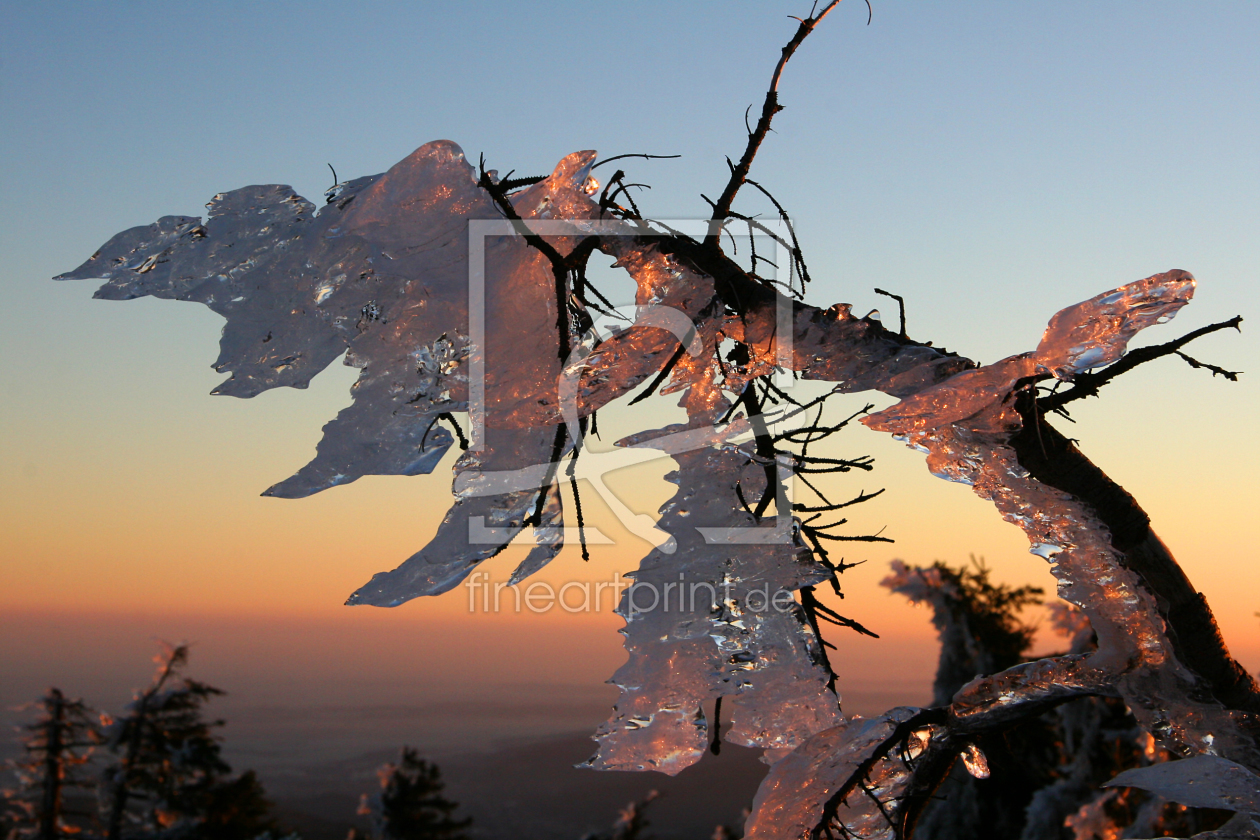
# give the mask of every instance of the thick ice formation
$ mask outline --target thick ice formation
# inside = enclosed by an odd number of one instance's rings
[[[1197,700],[1194,675],[1177,661],[1153,596],[1111,545],[1109,531],[1081,502],[1030,477],[997,429],[1006,424],[994,419],[1009,414],[1004,398],[981,400],[978,413],[966,414],[955,407],[972,404],[974,382],[1009,381],[1008,361],[962,374],[863,420],[869,427],[904,435],[909,445],[928,452],[928,468],[938,476],[971,485],[976,494],[993,502],[1005,519],[1023,528],[1032,545],[1030,551],[1051,561],[1061,597],[1082,609],[1098,636],[1098,651],[1088,658],[1088,668],[1114,683],[1140,720],[1176,753],[1188,755],[1211,750],[1249,755],[1252,748],[1240,737],[1233,717],[1216,704]],[[1174,271],[1142,280],[1064,310],[1053,318],[1037,351],[1027,357],[1035,369],[1069,377],[1089,366],[1115,360],[1136,330],[1169,317],[1193,294],[1194,280],[1187,272]]]
[[[969,718],[1000,720],[1024,705],[1082,693],[1118,691],[1144,726],[1175,753],[1185,755],[1216,753],[1255,763],[1254,749],[1235,716],[1216,703],[1203,700],[1193,673],[1177,660],[1153,596],[1113,548],[1107,528],[1077,499],[1033,479],[1006,443],[1008,433],[1018,427],[1018,417],[1008,405],[1010,392],[1023,377],[1047,373],[1064,378],[1117,359],[1136,330],[1168,318],[1193,294],[1193,277],[1174,271],[1134,283],[1064,310],[1053,318],[1037,351],[958,375],[920,391],[887,410],[863,419],[869,427],[901,435],[911,447],[927,452],[929,468],[935,475],[972,486],[976,494],[993,502],[1005,518],[1027,533],[1032,552],[1051,561],[1061,597],[1081,608],[1097,635],[1097,652],[1029,663],[966,686],[954,698],[950,717],[966,727]],[[781,836],[775,823],[755,814],[748,827],[749,838]],[[802,794],[795,806],[805,815],[815,812],[816,794]],[[892,837],[892,827],[884,829],[865,836]]]
[[[826,579],[828,573],[788,530],[768,528],[760,543],[730,536],[754,523],[733,490],[764,488],[764,465],[751,448],[728,442],[737,423],[714,426],[747,380],[784,366],[847,391],[879,389],[903,401],[865,421],[926,452],[934,474],[970,485],[1029,535],[1033,552],[1052,561],[1062,597],[1082,608],[1098,636],[1098,652],[1030,664],[968,685],[954,697],[955,721],[1014,714],[1022,703],[1114,686],[1150,730],[1181,755],[1215,752],[1256,763],[1231,714],[1199,697],[1193,673],[1177,662],[1153,598],[1113,549],[1106,528],[1077,500],[1031,479],[1005,441],[1020,422],[1010,403],[1013,389],[1041,377],[1066,379],[1119,358],[1134,332],[1172,316],[1191,297],[1194,281],[1185,271],[1157,275],[1067,308],[1052,319],[1038,348],[985,367],[895,337],[841,303],[825,311],[766,294],[735,316],[715,295],[717,283],[675,254],[662,253],[646,225],[602,218],[592,197],[591,151],[569,155],[546,180],[512,195],[513,206],[526,222],[566,222],[566,228],[541,234],[564,254],[584,235],[595,234],[636,283],[636,322],[610,336],[559,335],[555,277],[546,258],[517,235],[489,235],[470,252],[469,221],[503,219],[455,144],[437,141],[422,147],[386,173],[336,185],[320,212],[286,186],[254,186],[215,196],[206,219],[170,216],[120,234],[65,279],[105,278],[97,297],[121,300],[145,295],[202,302],[227,319],[215,368],[232,374],[215,392],[245,397],[279,386],[301,387],[339,355],[361,371],[351,405],[326,426],[314,461],[267,493],[297,498],[371,474],[414,474],[432,471],[453,442],[439,417],[473,409],[473,446],[456,464],[455,500],[432,542],[393,572],[376,575],[350,602],[390,606],[450,588],[535,520],[536,547],[512,576],[515,581],[542,567],[560,548],[563,530],[556,474],[579,434],[556,432],[651,377],[685,344],[664,392],[681,391],[691,427],[636,435],[627,446],[658,446],[676,457],[678,491],[661,514],[675,542],[645,557],[635,583],[689,599],[674,611],[622,600],[630,662],[614,678],[623,691],[592,766],[677,771],[699,758],[709,737],[701,703],[717,696],[731,697],[729,740],[791,755],[776,765],[757,800],[749,837],[800,837],[842,781],[910,710],[896,710],[874,721],[844,723],[821,665],[817,639],[794,600],[766,613],[751,608],[763,585],[771,598]],[[865,836],[884,836],[882,808],[908,781],[905,761],[887,759],[877,764],[864,790],[841,805],[836,817]],[[469,277],[483,279],[485,336],[475,345],[470,299],[483,306]],[[724,364],[716,349],[727,339],[742,342],[750,356],[742,368]],[[686,338],[660,318],[663,311],[681,315],[695,330]],[[686,445],[670,433],[701,434]]]
[[[484,427],[474,430],[475,447],[456,462],[455,500],[430,543],[392,572],[379,574],[350,597],[350,603],[389,606],[454,587],[480,562],[501,550],[537,511],[536,546],[512,576],[514,583],[544,566],[562,547],[562,511],[555,477],[572,441],[556,439],[556,425],[625,393],[658,371],[684,338],[689,348],[663,391],[683,391],[695,427],[646,435],[638,445],[677,454],[680,486],[661,523],[679,538],[646,558],[637,583],[660,591],[682,580],[689,595],[685,610],[636,611],[624,603],[631,661],[616,675],[624,693],[592,766],[678,770],[697,759],[708,743],[701,702],[728,695],[729,741],[781,753],[841,719],[816,638],[790,592],[829,577],[800,543],[775,531],[768,542],[709,545],[715,534],[752,524],[733,492],[735,481],[759,496],[765,472],[748,450],[723,442],[749,425],[738,417],[718,434],[708,431],[728,406],[722,391],[740,390],[734,371],[715,362],[716,347],[725,337],[750,341],[755,353],[742,378],[773,370],[772,334],[715,306],[713,281],[635,234],[651,231],[600,216],[590,193],[591,153],[570,154],[547,180],[512,196],[516,211],[528,221],[568,220],[572,236],[547,236],[564,253],[581,233],[596,233],[637,285],[635,323],[597,341],[574,333],[576,382],[566,408],[557,346],[554,275],[542,255],[515,235],[484,239],[484,345],[471,343],[469,220],[502,218],[455,145],[438,141],[425,146],[384,174],[336,186],[321,212],[282,186],[252,187],[215,197],[206,222],[177,216],[119,234],[66,279],[105,277],[99,297],[118,299],[147,295],[203,302],[227,318],[218,368],[233,374],[215,393],[249,396],[279,385],[302,387],[338,354],[361,370],[352,405],[326,426],[315,461],[267,493],[296,498],[370,474],[414,474],[432,470],[453,442],[438,416],[469,409],[472,362],[484,369]],[[835,312],[822,331],[872,332],[869,324]],[[688,339],[666,325],[671,313],[693,331]],[[896,362],[896,349],[876,348],[902,369],[921,362]],[[806,347],[820,330],[806,323],[801,334]],[[855,361],[847,369],[858,378],[868,363]]]
[[[672,555],[654,549],[642,562],[620,604],[629,659],[612,678],[622,691],[612,719],[598,733],[599,751],[589,764],[598,769],[659,770],[673,775],[701,758],[711,738],[700,704],[723,695],[733,700],[723,707],[732,725],[725,735],[727,742],[779,751],[792,749],[811,735],[841,721],[837,696],[830,690],[818,640],[791,592],[827,580],[831,574],[796,539],[783,543],[711,544],[704,528],[773,529],[773,520],[760,526],[737,501],[736,483],[749,498],[758,498],[765,487],[765,473],[748,446],[728,445],[675,454],[679,469],[668,477],[680,488],[662,508],[659,525],[678,541]]]
[[[919,709],[899,707],[871,720],[852,720],[820,733],[773,766],[759,789],[746,825],[746,837],[758,840],[799,840],[813,836],[814,829],[822,822],[829,801],[853,776],[863,762],[893,734],[898,725],[912,718]],[[892,806],[910,779],[909,764],[894,752],[876,761],[860,787],[852,790],[836,808],[835,819],[846,827],[852,836],[863,838],[893,837],[882,809]]]
[[[487,196],[474,185],[461,152],[452,143],[430,143],[383,175],[357,179],[329,190],[327,205],[320,212],[285,186],[248,187],[217,196],[208,204],[209,218],[170,217],[116,235],[83,265],[57,279],[106,278],[96,298],[128,299],[146,295],[202,302],[226,318],[216,370],[233,373],[214,393],[247,397],[278,386],[301,387],[339,355],[363,370],[353,389],[354,403],[326,426],[317,457],[297,474],[267,491],[274,496],[299,497],[370,474],[413,474],[430,471],[454,439],[443,429],[427,431],[439,412],[464,410],[466,399],[467,272],[451,254],[466,249],[465,219],[470,212],[494,213]],[[505,261],[537,262],[525,248],[503,255]],[[442,192],[433,188],[439,183],[453,187]],[[415,194],[429,196],[418,206]]]
[[[544,520],[536,530],[536,546],[527,555],[514,579],[536,571],[556,555],[562,546],[560,497],[553,479],[549,484],[544,471],[539,473],[535,485],[498,492],[501,488],[494,486],[494,471],[514,469],[522,464],[548,464],[556,435],[554,429],[486,429],[486,448],[464,453],[454,467],[458,476],[455,499],[430,543],[391,572],[381,572],[349,597],[348,603],[393,607],[419,595],[441,594],[459,584],[480,562],[495,555],[526,526],[525,520],[535,511],[540,487],[548,487],[543,509]]]
[[[902,399],[899,403],[862,421],[872,429],[904,435],[956,424],[969,431],[998,433],[1018,430],[1021,421],[1008,400],[1017,383],[1043,373],[1069,382],[1075,375],[1118,359],[1137,330],[1170,319],[1193,295],[1195,280],[1188,272],[1174,271],[1141,280],[1062,310],[1052,318],[1036,351],[1006,358],[994,364],[967,371]]]
[[[58,279],[104,278],[98,297],[121,300],[147,295],[204,303],[227,319],[215,368],[232,374],[215,393],[247,397],[280,386],[301,387],[339,355],[361,370],[350,405],[325,427],[315,460],[266,493],[294,499],[371,474],[416,474],[431,471],[452,444],[452,436],[435,421],[441,414],[468,410],[470,361],[477,360],[484,371],[484,426],[492,428],[552,427],[562,419],[554,279],[548,261],[519,236],[492,236],[484,240],[484,348],[470,344],[469,221],[502,218],[455,144],[440,140],[427,144],[383,174],[334,186],[320,212],[286,186],[252,186],[214,197],[206,220],[171,216],[115,236],[83,265]],[[659,310],[675,311],[693,322],[702,351],[679,362],[664,392],[700,385],[693,397],[714,406],[721,398],[714,352],[721,338],[738,336],[759,350],[749,376],[772,368],[773,318],[732,318],[714,304],[713,281],[636,235],[650,230],[601,217],[591,193],[591,151],[563,158],[549,178],[512,196],[516,211],[527,221],[569,220],[573,235],[546,237],[566,254],[581,233],[598,233],[636,283],[637,322],[599,342],[584,360],[574,402],[581,416],[634,388],[662,367],[677,346],[677,336],[659,326]],[[956,372],[959,362],[926,349],[882,341],[873,325],[839,308],[824,314],[804,308],[796,312],[796,366],[857,388],[903,375],[905,383],[886,384],[895,394]],[[391,604],[438,591],[452,581],[427,573],[380,577],[355,595],[358,603]],[[533,447],[514,461],[506,452],[495,456],[495,470],[521,469],[537,464]],[[485,546],[474,545],[462,555],[471,562],[486,556]],[[457,537],[443,531],[440,550],[450,552]]]
[[[981,750],[974,744],[968,744],[961,754],[964,765],[970,775],[978,779],[987,779],[990,775],[990,770],[987,758]]]
[[[1215,755],[1203,754],[1180,760],[1123,771],[1109,782],[1106,786],[1124,786],[1144,789],[1171,801],[1193,807],[1222,809],[1260,815],[1260,777],[1243,766]]]
[[[268,495],[297,498],[371,474],[416,474],[432,471],[454,440],[436,421],[440,414],[467,411],[469,356],[479,353],[484,364],[487,450],[464,456],[456,472],[518,469],[551,461],[554,431],[498,431],[522,404],[535,405],[561,373],[555,338],[556,308],[553,275],[544,257],[518,237],[496,237],[484,242],[486,346],[469,345],[469,218],[501,218],[457,146],[443,140],[425,145],[383,175],[357,179],[329,190],[327,205],[319,211],[284,186],[249,187],[215,197],[204,225],[196,218],[170,217],[117,235],[85,264],[58,279],[106,278],[96,297],[121,300],[145,295],[202,302],[227,318],[216,368],[233,374],[215,393],[247,397],[278,386],[306,387],[312,377],[340,354],[362,371],[352,390],[354,402],[327,425],[315,459],[292,477],[267,490]],[[398,604],[414,596],[442,592],[513,537],[532,508],[540,484],[501,495],[457,499],[433,542],[395,573],[377,577],[351,598],[356,603]],[[549,216],[556,193],[576,193],[585,184],[593,153],[578,153],[563,160],[551,178],[515,196],[522,216]],[[542,529],[538,537],[544,544],[526,563],[536,569],[559,548],[555,530]],[[502,542],[469,542],[468,518],[481,517]],[[559,520],[557,495],[547,504],[550,520]]]

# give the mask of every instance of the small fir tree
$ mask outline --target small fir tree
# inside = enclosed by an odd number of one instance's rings
[[[998,672],[1020,663],[1032,640],[1035,628],[1020,621],[1017,616],[1026,607],[1040,604],[1043,591],[1040,587],[1025,586],[1016,588],[991,582],[988,566],[973,556],[970,564],[955,569],[940,561],[927,568],[908,566],[898,559],[892,562],[893,573],[880,584],[918,604],[927,604],[933,609],[933,622],[941,639],[941,651],[934,686],[933,706],[948,705],[954,694],[974,677]]]
[[[56,840],[82,831],[91,812],[66,803],[73,792],[91,789],[92,781],[84,769],[91,756],[94,732],[89,710],[81,700],[68,700],[58,688],[52,688],[35,705],[40,711],[39,719],[23,728],[28,734],[23,740],[23,756],[10,763],[17,777],[18,787],[3,792],[4,805],[0,812],[0,837],[8,837],[12,840]]]
[[[253,770],[249,770],[237,776],[218,780],[208,789],[203,806],[203,819],[195,833],[197,840],[253,840],[263,834],[280,835],[280,830],[271,814],[273,804],[267,797],[264,789]],[[282,835],[290,838],[296,835]]]
[[[456,819],[454,815],[459,806],[442,795],[445,786],[438,767],[422,758],[414,748],[403,747],[398,763],[388,763],[378,769],[381,791],[373,797],[364,796],[359,813],[371,815],[377,840],[468,840],[467,828],[473,823],[470,818]],[[351,831],[351,837],[359,837],[358,833]]]
[[[214,732],[224,721],[203,718],[203,704],[224,692],[207,684],[178,675],[188,661],[187,645],[168,647],[154,659],[159,665],[151,686],[137,695],[124,716],[105,724],[105,746],[115,758],[104,773],[100,790],[106,840],[151,837],[190,838],[197,840],[246,840],[275,827],[267,815],[271,806],[253,772],[233,778]]]
[[[932,705],[948,706],[956,692],[975,677],[997,673],[1023,662],[1036,628],[1019,619],[1022,609],[1041,603],[1042,589],[1033,586],[1013,587],[991,581],[989,567],[973,556],[970,564],[954,568],[939,561],[928,567],[911,567],[900,561],[892,562],[893,573],[881,584],[914,602],[930,605],[941,644]],[[937,792],[935,801],[927,807],[917,829],[919,836],[933,840],[1012,840],[1019,837],[1025,822],[1025,809],[1037,791],[1052,783],[1057,756],[1055,735],[1045,718],[1032,718],[977,743],[988,766],[978,779],[959,761]]]

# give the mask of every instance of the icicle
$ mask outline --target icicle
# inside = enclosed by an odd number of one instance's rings
[[[708,745],[704,723],[689,724],[702,703],[721,694],[731,698],[728,742],[783,753],[842,719],[821,658],[820,646],[791,593],[803,586],[825,581],[831,574],[797,544],[710,544],[701,529],[755,528],[753,517],[739,504],[734,489],[738,482],[757,498],[765,486],[764,470],[750,459],[751,447],[727,445],[674,454],[680,469],[669,476],[680,488],[661,510],[660,527],[673,534],[677,542],[672,555],[654,549],[641,563],[633,587],[624,593],[618,611],[627,621],[625,633],[629,660],[612,678],[622,691],[612,719],[598,732],[599,752],[588,765],[597,769],[654,769],[673,774],[700,759]]]
[[[968,773],[976,779],[987,779],[990,775],[989,765],[986,757],[979,747],[974,744],[968,744],[961,754],[964,765]]]

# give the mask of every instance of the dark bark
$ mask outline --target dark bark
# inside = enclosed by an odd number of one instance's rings
[[[1020,462],[1038,481],[1069,493],[1088,505],[1111,532],[1112,546],[1123,555],[1124,566],[1137,574],[1155,597],[1178,660],[1203,680],[1205,689],[1224,707],[1260,715],[1260,685],[1230,654],[1204,596],[1197,592],[1166,546],[1151,529],[1149,517],[1132,496],[1081,453],[1068,439],[1048,424],[1034,404],[1031,395],[1025,394],[1017,403],[1024,421],[1023,429],[1010,440]]]
[[[49,693],[49,718],[46,725],[44,788],[42,793],[39,816],[39,840],[56,840],[58,818],[61,811],[61,802],[64,754],[67,747],[63,736],[66,732],[66,713],[64,697],[60,691],[54,688]]]

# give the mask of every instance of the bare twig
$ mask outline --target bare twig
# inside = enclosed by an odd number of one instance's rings
[[[874,291],[878,294],[890,297],[896,300],[899,306],[900,326],[899,336],[903,340],[907,338],[906,323],[906,312],[904,299],[900,296],[875,287]]]
[[[719,755],[721,750],[721,717],[722,695],[720,695],[715,699],[713,730],[713,737],[710,746],[710,750],[713,755]]]
[[[777,466],[777,450],[767,428],[762,410],[762,403],[756,396],[755,380],[746,385],[738,400],[745,406],[746,416],[753,428],[756,453],[764,461],[763,466],[766,482],[766,488],[754,511],[754,516],[759,519],[768,509],[770,502],[785,495],[779,478]]]
[[[785,47],[775,68],[756,128],[749,133],[746,148],[738,164],[734,167],[727,185],[715,203],[712,219],[718,223],[728,217],[735,197],[750,172],[752,163],[761,144],[769,132],[773,118],[783,107],[778,103],[777,90],[785,66],[800,45],[826,15],[838,4],[839,0],[832,0],[816,17],[812,16],[800,20],[797,31]],[[719,226],[711,225],[707,241],[710,248],[717,249]]]
[[[746,178],[745,182],[749,184],[761,192],[771,201],[783,222],[787,226],[792,243],[789,249],[796,269],[801,279],[801,296],[803,298],[805,287],[810,280],[807,265],[804,259],[802,250],[792,222],[785,209],[767,188],[750,178]]]
[[[557,315],[558,357],[563,362],[568,358],[571,348],[569,338],[569,315],[566,303],[568,295],[568,265],[565,259],[550,243],[531,230],[512,205],[502,184],[494,181],[485,168],[484,156],[479,163],[480,175],[479,184],[491,197],[500,210],[527,243],[542,253],[551,264],[555,282]]]
[[[840,614],[824,605],[815,598],[813,606],[823,618],[833,624],[850,628],[861,634],[875,638],[880,636],[859,623]]]
[[[649,397],[656,391],[669,375],[686,350],[687,343],[680,343],[677,349],[650,384],[647,389],[630,401],[629,405],[634,405]]]
[[[1238,381],[1238,377],[1243,372],[1239,371],[1229,371],[1214,365],[1207,363],[1201,362],[1178,350],[1175,355],[1179,356],[1193,368],[1201,368],[1211,371],[1214,377],[1219,374],[1230,381]]]
[[[501,183],[494,182],[485,168],[485,162],[483,157],[479,165],[480,171],[479,186],[486,190],[505,217],[511,221],[514,229],[532,246],[545,255],[555,265],[564,263],[564,257],[542,237],[532,231],[511,204]]]
[[[446,420],[453,426],[459,441],[460,448],[465,451],[468,449],[469,443],[461,427],[451,412],[443,412],[434,417],[423,434],[420,449],[424,450],[427,440],[427,436],[435,424],[440,420]]]
[[[563,453],[564,443],[567,436],[567,425],[562,422],[557,425],[550,459],[544,481],[539,488],[539,493],[536,499],[535,508],[530,517],[526,518],[525,523],[535,527],[541,527],[543,511],[548,493],[555,482],[559,461]]]
[[[834,504],[829,502],[820,506],[810,506],[802,504],[793,504],[792,511],[802,513],[823,513],[830,512],[867,501],[881,495],[886,489],[881,489],[870,494],[861,491],[858,496],[845,502]]]
[[[581,440],[583,439],[587,424],[585,418],[579,420],[579,429],[584,435],[579,437],[567,467],[567,475],[574,500],[580,547],[583,561],[589,562],[590,558],[585,535],[584,520],[579,489],[575,472],[577,461],[581,453]]]
[[[834,824],[841,825],[838,821],[839,810],[844,801],[851,792],[867,779],[877,763],[885,758],[895,746],[904,743],[912,732],[930,725],[940,725],[948,720],[948,708],[935,708],[922,710],[894,727],[893,731],[860,762],[845,782],[832,795],[824,805],[821,817],[812,834],[817,839],[826,828]]]
[[[817,638],[823,646],[821,658],[828,674],[828,689],[834,693],[838,675],[831,666],[825,651],[825,646],[828,646],[823,637],[819,623],[819,617],[821,605],[814,593],[814,586],[805,586],[800,589],[800,603],[812,630]]]
[[[612,161],[628,158],[659,159],[674,159],[681,158],[681,155],[656,155],[637,153],[627,153],[606,158],[593,164],[591,168],[592,170]]]

